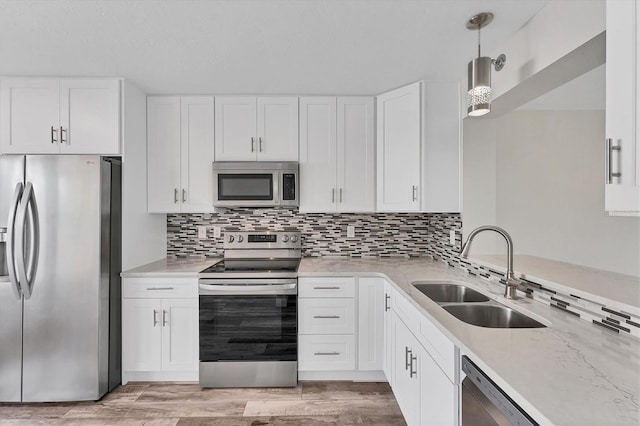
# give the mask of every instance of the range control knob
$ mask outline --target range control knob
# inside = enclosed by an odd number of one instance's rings
[[[283,235],[282,237],[282,241],[285,242],[289,241],[289,236],[287,235]]]
[[[234,235],[229,235],[228,238],[228,242],[233,242],[235,239]]]
[[[238,242],[242,242],[244,238],[243,237],[242,235],[238,235],[237,240]]]
[[[298,238],[296,235],[292,235],[290,238],[291,242],[295,242],[294,243],[298,240]]]

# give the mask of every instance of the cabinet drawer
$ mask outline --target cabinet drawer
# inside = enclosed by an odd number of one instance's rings
[[[406,298],[397,291],[393,291],[391,298],[391,304],[392,308],[405,324],[412,332],[417,333],[418,327],[419,329],[420,320],[423,316]]]
[[[455,345],[432,323],[427,318],[423,317],[420,320],[419,332],[417,334],[417,338],[432,358],[453,383],[457,383],[458,371],[456,351]]]
[[[355,339],[354,335],[301,335],[299,338],[299,370],[303,371],[326,370],[355,370]]]
[[[341,299],[301,298],[299,301],[299,311],[298,315],[299,323],[299,334],[353,334],[355,331],[355,299],[351,299],[345,298]]]
[[[299,289],[298,291],[299,297],[326,298],[331,298],[335,297],[342,298],[351,298],[355,296],[355,277],[303,277],[299,279]]]
[[[198,278],[126,278],[122,280],[122,296],[125,298],[198,298]]]

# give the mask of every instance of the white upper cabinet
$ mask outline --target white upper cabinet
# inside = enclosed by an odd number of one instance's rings
[[[606,117],[605,210],[611,215],[640,215],[640,156],[638,116],[640,97],[640,88],[638,82],[638,76],[640,69],[638,50],[640,43],[640,7],[635,0],[607,0],[606,5]]]
[[[389,212],[404,211],[420,211],[421,143],[421,127],[422,81],[377,96],[377,211]]]
[[[300,178],[301,191],[300,212],[371,212],[375,210],[374,197],[374,176],[373,97],[302,97],[300,101]]]
[[[1,78],[0,88],[0,153],[9,154],[95,154],[118,155],[120,151],[121,129],[121,83],[119,79],[65,79],[43,78],[16,78]]]
[[[158,213],[197,212],[213,212],[213,186],[212,164],[214,156],[214,99],[209,96],[155,96],[147,98],[147,127],[148,187],[148,211]]]
[[[298,97],[257,97],[257,160],[266,161],[298,161],[299,144],[298,131]]]
[[[215,101],[215,157],[216,161],[298,161],[298,97],[260,97],[234,96],[216,96]]]

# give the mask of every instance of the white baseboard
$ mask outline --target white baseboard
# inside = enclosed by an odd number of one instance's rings
[[[195,371],[163,371],[159,372],[153,371],[137,371],[123,372],[122,377],[122,383],[123,385],[130,381],[152,381],[189,382],[199,383],[199,371]]]

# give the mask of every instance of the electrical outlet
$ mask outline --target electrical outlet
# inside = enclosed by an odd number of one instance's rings
[[[198,239],[206,239],[207,237],[207,227],[205,226],[198,226],[197,229],[198,235]]]
[[[348,225],[347,228],[347,238],[354,238],[355,236],[355,226],[351,225]]]
[[[219,226],[214,226],[213,230],[213,234],[214,238],[220,238],[221,236],[221,227]]]
[[[453,230],[450,230],[450,245],[454,246],[456,242],[455,230],[451,229]]]

